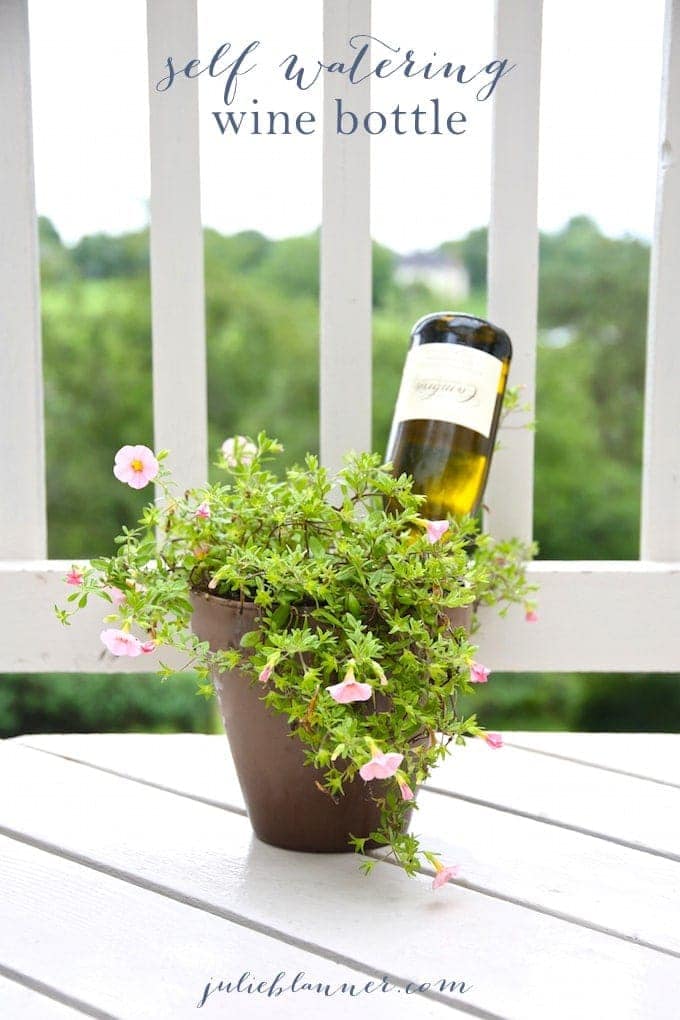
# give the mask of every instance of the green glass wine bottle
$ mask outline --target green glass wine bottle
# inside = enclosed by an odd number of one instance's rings
[[[414,478],[414,491],[428,497],[421,514],[434,520],[475,514],[480,508],[490,466],[512,354],[511,340],[503,330],[482,319],[461,313],[439,312],[422,317],[414,326],[396,405],[386,458],[391,461],[395,475],[408,474]]]

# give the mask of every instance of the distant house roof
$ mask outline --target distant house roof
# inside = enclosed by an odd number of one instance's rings
[[[462,264],[460,259],[449,254],[436,250],[429,251],[416,251],[400,257],[398,264],[400,268],[428,270],[459,267]]]

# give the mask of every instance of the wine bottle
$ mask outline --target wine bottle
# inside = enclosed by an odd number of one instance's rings
[[[414,491],[428,497],[421,511],[424,517],[434,520],[475,514],[480,507],[489,470],[512,354],[511,340],[504,331],[479,317],[451,312],[439,312],[422,317],[414,326],[395,410],[386,458],[392,462],[395,475],[408,474],[414,478]]]

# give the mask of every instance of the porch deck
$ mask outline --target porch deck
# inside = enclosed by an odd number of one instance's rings
[[[435,893],[427,874],[410,881],[394,866],[381,862],[368,879],[360,873],[355,855],[307,855],[274,849],[253,838],[224,737],[203,736],[97,735],[28,736],[0,743],[0,1015],[27,1020],[75,1020],[79,1016],[174,1020],[194,1016],[208,982],[271,983],[280,972],[279,986],[308,983],[359,988],[387,977],[394,989],[328,996],[304,989],[268,996],[266,991],[214,991],[203,1007],[206,1016],[301,1016],[442,1017],[460,1015],[521,1020],[677,1019],[680,1007],[680,735],[513,733],[499,752],[473,741],[450,758],[420,792],[413,827],[446,862],[461,865],[460,879]]]

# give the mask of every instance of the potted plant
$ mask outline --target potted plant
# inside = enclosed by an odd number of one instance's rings
[[[500,736],[484,732],[474,716],[461,718],[456,698],[489,674],[475,659],[473,609],[480,604],[523,602],[534,613],[522,565],[531,551],[517,542],[497,542],[479,533],[474,521],[426,521],[418,513],[423,498],[413,493],[409,477],[395,478],[376,454],[349,455],[342,470],[332,478],[314,456],[277,476],[267,465],[283,448],[263,432],[254,443],[242,437],[224,443],[219,462],[227,481],[177,494],[161,452],[156,456],[146,447],[125,447],[117,454],[114,474],[137,489],[155,479],[160,498],[145,508],[137,528],[122,530],[116,554],[69,572],[71,608],[56,610],[63,623],[94,594],[111,604],[100,639],[112,655],[157,655],[162,678],[188,668],[196,672],[202,694],[216,692],[254,830],[264,841],[292,849],[323,851],[383,847],[412,875],[425,857],[436,868],[435,884],[442,884],[452,873],[407,830],[417,788],[447,751],[447,745],[473,735],[499,747]],[[183,654],[179,666],[163,664],[168,647]],[[369,872],[375,860],[366,857],[362,866]]]

